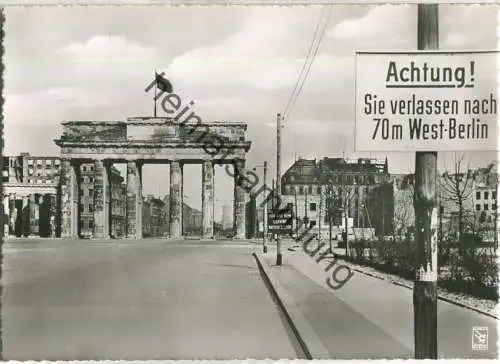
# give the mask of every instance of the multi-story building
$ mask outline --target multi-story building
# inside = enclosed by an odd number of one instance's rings
[[[111,233],[113,237],[118,238],[124,237],[126,234],[126,183],[124,183],[125,178],[121,176],[120,172],[113,166],[112,171],[110,176],[111,194],[111,210],[112,220]]]
[[[35,235],[40,236],[59,236],[61,213],[60,190],[61,158],[52,156],[32,156],[28,153],[23,153],[18,156],[2,157],[2,175],[5,187],[4,196],[5,196],[4,207],[6,218],[4,229],[6,234],[21,236]],[[80,234],[84,237],[91,237],[93,229],[94,185],[94,165],[90,163],[83,163],[80,169],[80,201],[79,205],[80,223]],[[110,183],[112,210],[111,220],[112,224],[111,236],[118,237],[123,236],[125,216],[125,191],[123,185],[123,178],[115,167],[110,170]]]
[[[389,181],[388,165],[387,160],[382,162],[372,159],[360,159],[353,161],[342,158],[324,158],[320,160],[311,160],[299,158],[284,174],[281,182],[281,203],[293,207],[296,218],[304,222],[323,237],[328,237],[330,230],[330,222],[333,226],[331,230],[334,239],[342,232],[347,230],[349,235],[362,234],[369,235],[373,230],[369,225],[365,210],[366,199],[369,191],[374,188]],[[297,229],[296,223],[293,228]]]
[[[89,163],[80,165],[80,202],[79,206],[80,222],[80,235],[83,237],[92,237],[94,226],[94,165]]]
[[[94,165],[91,163],[85,163],[80,166],[80,202],[79,206],[80,218],[80,235],[83,237],[92,237],[94,226],[94,182],[95,176]],[[110,195],[111,209],[111,236],[115,238],[123,237],[125,233],[126,201],[126,188],[124,185],[124,179],[117,168],[111,167],[109,177],[111,196]]]
[[[165,209],[165,202],[160,199],[155,197],[149,194],[143,201],[143,213],[142,217],[143,231],[143,236],[148,237],[156,237],[163,236],[165,231],[165,222],[166,218]]]
[[[59,158],[48,156],[32,156],[28,153],[23,153],[18,156],[4,156],[1,160],[3,185],[4,183],[3,220],[2,227],[4,236],[40,236],[45,237],[58,235],[58,223],[59,219],[57,202],[58,186],[61,163]]]
[[[498,195],[499,183],[497,168],[497,163],[493,163],[485,168],[480,168],[475,171],[475,176],[472,188],[472,193],[474,208],[474,210],[480,219],[486,222],[493,222],[494,217],[497,215]]]
[[[183,231],[185,235],[190,235],[201,236],[203,231],[202,230],[202,212],[198,210],[193,208],[186,204],[183,204],[183,212],[182,216],[183,224]]]
[[[143,198],[142,209],[142,231],[143,237],[151,237],[151,201],[146,198]]]
[[[28,153],[22,153],[18,156],[7,156],[3,157],[2,177],[4,182],[9,183],[14,183],[34,185],[44,185],[42,184],[53,185],[58,183],[61,164],[60,158],[51,156],[32,156]]]
[[[463,232],[479,231],[485,240],[493,240],[495,230],[498,234],[498,215],[497,210],[498,200],[498,174],[496,170],[496,164],[491,163],[488,167],[474,170],[462,171],[457,174],[440,174],[437,178],[437,200],[439,232],[445,238],[448,234],[457,239],[459,230],[460,218],[463,226]],[[396,234],[409,230],[414,230],[415,214],[413,203],[414,187],[414,174],[393,176],[394,186],[394,226]]]
[[[492,163],[485,168],[480,168],[475,171],[474,176],[474,182],[472,186],[472,202],[474,207],[475,217],[476,221],[482,226],[482,236],[484,240],[494,241],[498,242],[500,233],[499,228],[498,198],[500,182],[498,172],[498,163]]]

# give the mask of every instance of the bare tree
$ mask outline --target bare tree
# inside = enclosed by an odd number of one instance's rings
[[[356,194],[353,185],[352,181],[352,177],[344,172],[346,171],[341,171],[337,176],[337,181],[336,188],[333,186],[331,186],[330,193],[332,204],[332,211],[336,208],[341,210],[343,215],[345,228],[344,230],[343,239],[346,249],[346,255],[349,256],[350,252],[348,238],[348,219],[349,213],[351,206],[352,201]],[[333,214],[330,214],[330,218],[331,218]]]
[[[414,208],[413,204],[414,192],[414,186],[409,183],[398,197],[394,204],[394,212],[393,235],[394,239],[407,229],[411,225],[414,218]]]
[[[465,157],[464,154],[459,155],[454,152],[454,164],[452,173],[446,171],[444,172],[440,190],[442,200],[450,202],[457,208],[458,218],[458,240],[461,240],[465,229],[467,215],[465,211],[466,207],[466,202],[471,196],[474,176],[470,169],[468,163],[464,162]]]
[[[353,186],[352,176],[349,175],[346,170],[347,165],[345,163],[340,170],[330,170],[326,165],[321,165],[318,171],[320,180],[320,184],[322,188],[322,194],[321,199],[323,199],[323,189],[325,198],[328,224],[329,224],[330,245],[331,247],[332,232],[334,210],[341,210],[344,215],[345,228],[344,241],[346,245],[346,255],[349,255],[349,250],[347,236],[348,215],[352,200],[355,195]]]

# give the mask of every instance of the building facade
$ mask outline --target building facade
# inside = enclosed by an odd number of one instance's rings
[[[159,198],[149,195],[144,199],[142,206],[142,215],[143,233],[142,231],[144,237],[157,237],[164,236],[165,232],[167,232],[166,227],[166,223],[165,202]]]
[[[94,209],[96,196],[95,195],[95,175],[94,164],[90,163],[85,163],[80,166],[80,200],[79,204],[80,224],[80,236],[86,238],[94,237]],[[109,189],[111,193],[110,199],[111,203],[111,237],[116,238],[120,238],[124,236],[125,230],[125,205],[126,199],[124,183],[124,179],[117,168],[111,167],[109,177]]]
[[[3,236],[34,236],[49,237],[58,235],[58,221],[60,217],[58,206],[59,180],[61,164],[59,158],[48,156],[33,156],[28,153],[22,153],[17,156],[3,156],[1,160],[4,191],[3,212]]]
[[[478,227],[483,240],[498,242],[500,233],[499,228],[498,198],[500,182],[498,172],[498,162],[491,164],[484,168],[477,169],[474,174],[474,182],[472,186],[472,201],[474,212],[475,221],[476,223],[474,227]]]
[[[331,230],[332,239],[336,239],[342,231],[347,231],[351,238],[362,234],[368,236],[374,232],[366,212],[367,197],[370,190],[389,181],[389,177],[387,160],[383,161],[368,159],[349,160],[342,158],[325,158],[318,160],[299,159],[284,173],[281,183],[282,204],[292,207],[297,218],[323,238],[329,238]],[[298,228],[294,221],[294,230]]]
[[[186,235],[195,236],[201,236],[203,232],[203,222],[202,224],[203,219],[202,212],[198,210],[193,208],[186,204],[183,204],[183,228]]]
[[[5,188],[4,193],[4,235],[52,237],[60,236],[61,232],[62,183],[64,179],[62,175],[62,162],[59,157],[51,156],[33,156],[28,153],[23,153],[18,156],[6,156],[2,158],[2,176]],[[80,185],[80,198],[77,206],[79,222],[79,236],[89,238],[93,236],[94,224],[94,206],[95,202],[94,189],[95,176],[93,163],[82,163],[78,174]],[[109,177],[111,196],[112,213],[111,218],[113,229],[112,237],[118,237],[123,236],[125,214],[124,209],[125,200],[124,179],[116,168],[112,168]]]

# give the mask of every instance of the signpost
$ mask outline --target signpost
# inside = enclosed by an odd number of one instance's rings
[[[453,52],[426,49],[421,51],[380,53],[376,52],[356,52],[356,151],[370,152],[419,151],[489,151],[496,150],[499,130],[497,119],[498,104],[497,85],[497,62],[500,58],[500,52],[495,51]]]
[[[437,265],[438,224],[437,195],[437,156],[439,151],[494,151],[499,149],[497,142],[499,129],[498,125],[497,66],[500,56],[499,51],[439,51],[439,23],[438,4],[418,4],[418,29],[417,34],[418,52],[356,52],[356,95],[355,152],[415,152],[415,193],[414,200],[416,233],[415,274],[413,294],[415,359],[437,359]]]
[[[286,208],[285,209],[273,210],[269,211],[268,220],[268,231],[273,234],[284,235],[292,235],[293,229],[293,210],[290,208]]]

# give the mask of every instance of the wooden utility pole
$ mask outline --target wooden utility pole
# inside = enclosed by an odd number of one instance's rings
[[[281,200],[281,123],[282,119],[281,114],[277,113],[277,164],[276,185],[278,204]],[[281,267],[282,263],[281,242],[281,237],[279,233],[277,235],[277,254],[276,265]],[[276,206],[277,211],[281,206]]]
[[[333,253],[332,242],[332,220],[333,210],[332,191],[332,187],[330,184],[328,187],[328,212],[329,232],[329,245],[330,253]]]
[[[267,239],[268,213],[267,202],[265,202],[263,208],[264,209],[263,214],[263,253],[267,253]],[[267,191],[267,161],[264,161],[264,193]],[[266,196],[264,195],[264,201],[266,201]]]
[[[415,171],[415,189],[414,200],[416,233],[415,278],[413,293],[414,319],[414,342],[416,359],[437,359],[437,226],[437,199],[436,188],[437,166],[437,151],[416,152]],[[418,4],[418,50],[439,49],[438,4]]]
[[[296,185],[294,188],[294,194],[295,212],[295,217],[294,222],[295,220],[296,239],[298,239],[299,233],[298,234],[299,229],[298,216],[298,209],[297,194]]]

